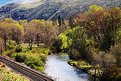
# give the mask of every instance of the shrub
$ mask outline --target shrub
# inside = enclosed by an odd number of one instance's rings
[[[43,54],[41,54],[40,57],[42,62],[45,62],[46,60],[47,55]]]
[[[15,52],[15,49],[11,49],[13,50],[8,50],[3,53],[5,55],[9,56],[9,58],[12,54],[13,53]]]
[[[76,49],[72,49],[69,51],[69,55],[71,59],[75,59],[75,60],[79,59],[80,55],[79,51]]]
[[[16,47],[16,52],[19,53],[17,52],[22,52],[22,47],[20,45]]]
[[[114,58],[116,59],[116,63],[117,65],[121,65],[121,44],[119,43],[117,44],[116,44],[110,49],[111,53],[115,56]]]
[[[15,41],[9,40],[6,46],[7,49],[10,50],[15,48],[17,44],[16,43]]]
[[[36,53],[38,51],[36,49],[32,49],[32,53]]]
[[[40,51],[42,53],[48,55],[50,51],[49,49],[45,48],[41,48]]]
[[[27,58],[27,60],[25,62],[26,65],[32,68],[37,70],[43,67],[44,67],[44,63],[40,60],[42,59],[38,57],[31,57]],[[41,69],[41,71],[42,71],[42,70]]]
[[[121,79],[121,67],[119,66],[113,66],[109,68],[108,67],[108,71],[104,72],[100,78],[100,81],[120,81]]]
[[[19,62],[25,62],[26,58],[26,55],[24,54],[17,54],[15,58],[16,61]]]

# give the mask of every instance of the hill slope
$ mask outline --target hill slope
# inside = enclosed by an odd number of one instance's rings
[[[83,12],[87,10],[89,5],[94,4],[100,5],[105,7],[107,8],[117,6],[121,6],[121,1],[119,0],[17,0],[15,1],[5,5],[0,8],[0,18],[11,17],[16,20],[23,19],[31,20],[32,19],[44,19],[48,20],[51,19],[56,18],[60,15],[64,18],[68,18],[73,14],[79,12]]]

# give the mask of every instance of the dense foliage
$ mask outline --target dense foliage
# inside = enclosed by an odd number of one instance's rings
[[[116,81],[120,80],[120,71],[116,74],[115,74],[121,65],[120,63],[121,59],[121,52],[120,47],[121,43],[120,39],[121,33],[120,34],[121,28],[121,9],[118,7],[113,8],[109,9],[106,9],[100,6],[95,5],[91,5],[93,6],[90,6],[88,11],[84,13],[80,13],[76,14],[70,18],[69,23],[71,27],[71,28],[64,33],[62,34],[64,38],[62,40],[62,36],[60,36],[61,40],[60,42],[62,43],[60,49],[62,49],[62,47],[67,50],[72,60],[73,59],[78,61],[76,68],[77,66],[78,68],[79,60],[81,59],[85,60],[89,63],[95,66],[93,67],[98,70],[98,76],[102,77],[101,78],[100,80],[102,81],[106,80],[107,81]],[[68,43],[68,41],[71,41],[71,43]],[[100,67],[100,69],[97,69],[97,67]],[[66,41],[62,41],[65,39],[66,38]],[[110,77],[107,79],[105,78]],[[96,76],[96,75],[97,74],[93,75]],[[66,46],[67,45],[69,46]],[[68,48],[65,48],[66,47]],[[114,74],[116,75],[113,75]]]
[[[60,16],[59,15],[58,20],[47,21],[43,20],[33,20],[29,22],[25,20],[16,21],[12,19],[8,19],[8,18],[0,20],[0,42],[1,54],[4,50],[4,54],[14,59],[19,62],[23,62],[24,63],[32,68],[42,71],[43,70],[46,59],[50,52],[57,52],[55,53],[62,52],[66,52],[68,53],[71,60],[70,62],[74,61],[76,67],[80,68],[80,64],[85,64],[90,65],[89,69],[90,68],[98,70],[98,75],[99,79],[103,81],[106,77],[103,76],[108,75],[106,76],[110,78],[106,79],[106,81],[115,81],[120,79],[120,74],[119,72],[116,76],[116,71],[120,70],[121,62],[121,32],[121,9],[118,7],[107,9],[100,6],[94,5],[92,5],[87,12],[74,14],[69,20],[65,20]],[[95,72],[94,76],[96,77],[97,72]],[[84,63],[81,62],[81,60],[84,60]],[[47,49],[51,49],[51,51],[49,50]]]

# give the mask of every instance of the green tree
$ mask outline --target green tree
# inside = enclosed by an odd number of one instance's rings
[[[86,14],[80,14],[80,20],[78,17],[77,20],[78,22],[77,23],[81,25],[79,26],[86,28],[88,35],[89,36],[94,38],[95,42],[95,47],[97,47],[104,51],[109,50],[110,46],[114,45],[116,41],[115,40],[116,32],[118,29],[119,27],[120,29],[121,19],[121,12],[120,8],[116,7],[116,8],[109,9],[109,10],[104,8],[100,6],[95,5],[91,5],[93,6],[90,6],[88,11],[86,12],[84,13]],[[114,15],[117,14],[116,16]]]

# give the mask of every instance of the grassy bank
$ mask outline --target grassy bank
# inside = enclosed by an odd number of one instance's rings
[[[78,69],[80,69],[89,74],[91,74],[90,71],[90,70],[94,67],[85,61],[83,60],[76,61],[72,60],[68,60],[68,63],[72,66],[73,66]]]
[[[12,70],[8,70],[8,69],[4,64],[0,63],[0,81],[28,81],[30,80],[25,77],[19,74],[15,74],[17,73],[10,71]]]

